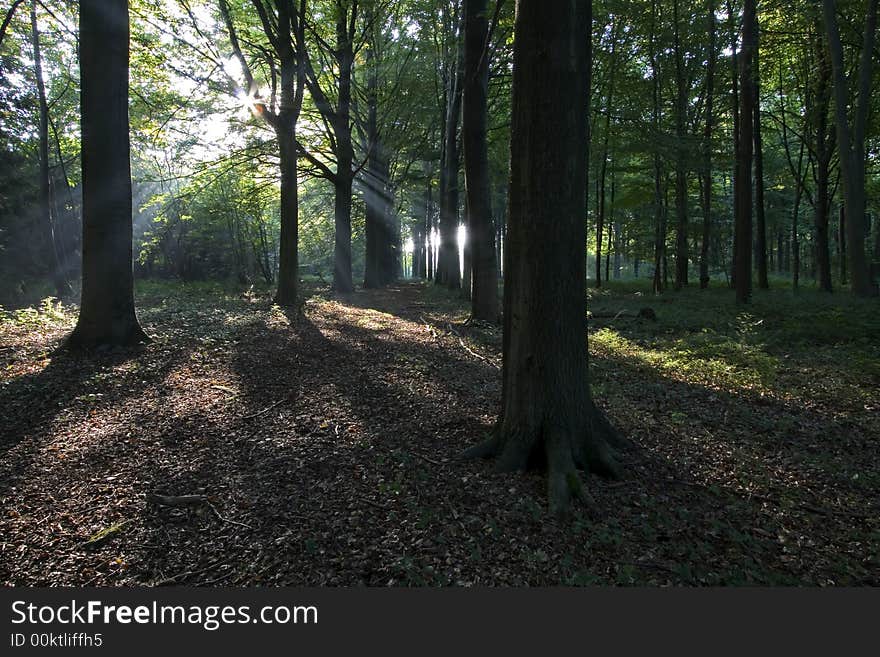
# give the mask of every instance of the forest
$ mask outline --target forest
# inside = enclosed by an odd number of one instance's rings
[[[0,583],[6,586],[880,586],[880,93],[877,0],[6,0],[0,23]]]

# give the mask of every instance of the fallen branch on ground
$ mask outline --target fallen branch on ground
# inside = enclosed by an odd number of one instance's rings
[[[496,369],[501,369],[501,366],[490,359],[476,352],[466,345],[461,335],[453,328],[451,324],[447,323],[447,325],[449,332],[457,336],[459,343],[464,350],[474,357],[490,365]]]
[[[609,319],[613,320],[622,319],[647,319],[653,321],[657,321],[657,316],[654,310],[649,307],[644,307],[635,312],[630,311],[623,309],[615,313],[598,313],[588,312],[588,319]]]

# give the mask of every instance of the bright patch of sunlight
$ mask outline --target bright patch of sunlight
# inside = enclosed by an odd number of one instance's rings
[[[463,224],[459,224],[457,235],[457,240],[459,253],[460,275],[463,279],[464,275],[464,252],[468,237],[467,232],[467,227]]]
[[[711,332],[695,334],[686,339],[670,339],[648,345],[644,345],[628,339],[615,330],[603,327],[589,336],[590,348],[611,358],[619,357],[640,362],[671,378],[682,380],[697,381],[709,386],[731,389],[751,388],[762,389],[771,383],[777,370],[777,359],[764,352],[760,347],[731,339],[725,336]]]
[[[407,255],[411,255],[414,251],[414,242],[411,237],[406,240],[404,247],[404,251]]]

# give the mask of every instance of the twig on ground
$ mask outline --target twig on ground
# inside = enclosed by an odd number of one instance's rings
[[[444,465],[444,462],[440,461],[430,458],[423,454],[417,451],[414,451],[413,454],[418,457],[427,462],[435,465],[440,466]]]
[[[214,513],[217,518],[223,522],[240,526],[249,529],[254,529],[250,525],[230,519],[222,515],[206,495],[197,495],[168,496],[150,493],[147,497],[149,502],[163,506],[179,507],[206,506]]]
[[[245,416],[240,419],[247,420],[255,418],[264,414],[280,405],[289,399],[286,397],[279,400],[259,411],[255,413]]]
[[[450,323],[447,323],[447,325],[449,332],[457,336],[461,347],[471,355],[476,358],[490,365],[496,369],[502,369],[499,365],[487,357],[479,354],[466,345],[461,335],[454,329]]]
[[[391,510],[391,507],[380,504],[382,503],[375,502],[365,497],[361,497],[360,499],[370,505],[374,507],[382,510],[387,511]]]

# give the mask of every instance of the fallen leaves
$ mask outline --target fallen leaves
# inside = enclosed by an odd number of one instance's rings
[[[432,288],[403,284],[391,291],[361,292],[346,300],[312,296],[299,317],[261,299],[203,300],[182,296],[143,303],[139,313],[157,340],[139,352],[72,356],[51,353],[70,325],[61,319],[0,330],[0,398],[5,422],[0,451],[0,583],[36,585],[231,585],[878,584],[878,438],[871,411],[878,407],[877,391],[870,386],[856,393],[853,376],[841,367],[823,383],[816,380],[835,360],[790,349],[774,364],[773,377],[736,378],[740,367],[762,367],[766,360],[758,343],[773,324],[758,317],[732,318],[729,331],[720,319],[707,338],[665,305],[655,326],[628,321],[615,340],[591,341],[593,380],[599,402],[620,429],[642,448],[627,457],[624,482],[586,481],[601,513],[562,525],[547,516],[544,480],[540,474],[498,475],[485,462],[461,462],[454,457],[491,430],[500,397],[500,330],[468,321],[461,302]],[[149,506],[148,493],[208,500],[193,507]],[[699,357],[715,345],[725,345],[713,368],[696,375]],[[755,341],[746,351],[731,346],[745,334]]]

